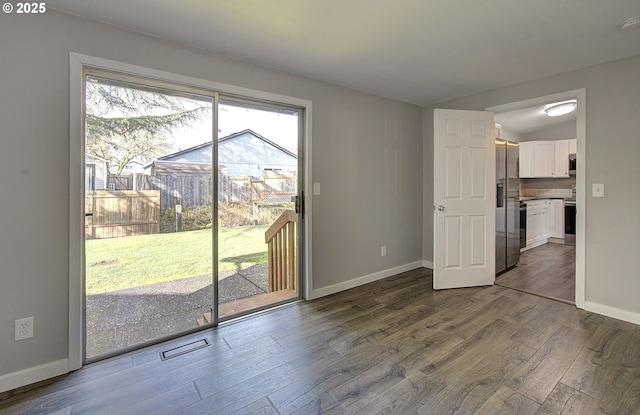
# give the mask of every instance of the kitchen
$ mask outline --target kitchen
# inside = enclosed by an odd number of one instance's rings
[[[519,110],[495,114],[496,127],[496,284],[569,303],[575,302],[576,160],[576,100],[568,100]]]

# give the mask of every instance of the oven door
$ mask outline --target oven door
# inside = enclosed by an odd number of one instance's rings
[[[576,231],[576,205],[575,201],[565,201],[564,207],[565,221],[565,225],[564,240],[565,244],[570,245],[575,245]]]

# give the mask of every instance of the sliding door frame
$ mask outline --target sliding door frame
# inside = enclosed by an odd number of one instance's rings
[[[304,181],[306,176],[305,165],[305,144],[304,140],[305,134],[304,128],[305,124],[305,108],[295,105],[244,96],[240,96],[227,93],[219,93],[216,108],[219,109],[219,104],[226,105],[232,105],[243,108],[268,111],[289,111],[298,113],[297,146],[298,148],[296,154],[298,162],[297,167],[297,194],[300,198],[304,198]],[[302,276],[306,275],[305,268],[306,256],[303,251],[306,249],[305,226],[298,226],[296,236],[301,243],[297,243],[297,253],[298,257],[296,286],[298,294],[296,299],[310,298],[302,293],[308,285]],[[220,317],[218,307],[214,307],[212,311],[213,321],[218,323],[258,312],[291,302],[293,300],[285,300],[242,311],[236,314]],[[303,202],[299,212],[297,212],[298,223],[304,224],[307,216],[305,211]],[[217,299],[219,295],[219,279],[215,277],[214,294]],[[218,226],[214,222],[215,228],[214,232],[218,232]],[[220,121],[220,116],[216,113],[216,121]],[[219,204],[215,202],[215,209],[217,210]],[[219,258],[215,258],[217,267]],[[217,211],[213,211],[217,218]],[[215,184],[219,182],[214,179]],[[215,195],[219,195],[216,190]]]
[[[85,303],[84,264],[84,197],[84,150],[85,74],[87,70],[95,70],[116,73],[141,79],[182,86],[187,89],[196,89],[209,91],[215,95],[213,121],[214,134],[213,139],[217,141],[217,128],[218,116],[217,111],[218,95],[244,97],[248,100],[266,101],[299,108],[301,112],[301,140],[303,144],[300,156],[304,166],[303,177],[299,182],[301,187],[300,192],[306,194],[305,189],[311,188],[311,124],[312,101],[254,90],[115,61],[71,52],[70,56],[69,151],[69,308],[68,365],[69,372],[81,368],[84,362]],[[305,219],[300,230],[304,248],[301,254],[301,274],[300,281],[302,298],[308,299],[312,288],[312,251],[311,236],[312,198],[306,198],[303,202]],[[217,269],[217,248],[213,251],[214,261],[214,276]],[[217,203],[214,203],[214,221],[217,221]],[[217,310],[214,310],[214,325],[218,322]],[[212,282],[216,293],[217,276]],[[214,185],[214,195],[217,195],[217,185]],[[213,233],[214,240],[217,239],[217,232]],[[214,144],[214,157],[217,149]]]
[[[207,102],[210,102],[212,111],[211,115],[212,123],[210,132],[212,156],[212,166],[217,167],[217,153],[218,133],[216,108],[219,101],[219,95],[217,91],[180,84],[164,80],[152,79],[145,77],[117,72],[85,66],[83,72],[85,90],[82,96],[86,96],[86,85],[89,78],[94,78],[112,81],[116,84],[120,83],[128,88],[152,91],[161,94],[190,99],[196,96],[207,98]],[[87,315],[86,311],[87,303],[87,297],[85,293],[82,297],[83,307],[83,360],[85,364],[101,360],[180,336],[192,333],[205,328],[217,325],[218,320],[214,320],[208,324],[174,332],[169,334],[165,334],[137,343],[124,346],[100,355],[87,356]],[[212,259],[211,268],[212,277],[211,284],[214,294],[211,300],[215,310],[217,295],[217,277],[218,270],[217,229],[217,202],[212,204],[213,231],[211,238]],[[81,281],[86,285],[86,260],[81,262]],[[83,165],[86,160],[86,143],[84,138],[80,143]],[[80,198],[81,212],[85,211],[86,189]],[[212,180],[212,202],[213,202],[213,195],[217,195],[218,185],[216,180]],[[86,234],[81,244],[83,253],[86,254]],[[82,107],[82,117],[86,120],[86,108]],[[86,97],[82,105],[86,105]],[[212,169],[212,178],[215,176]],[[85,183],[85,177],[81,180]]]

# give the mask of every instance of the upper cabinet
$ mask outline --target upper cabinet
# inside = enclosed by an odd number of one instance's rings
[[[562,178],[569,177],[569,171],[568,156],[573,148],[575,148],[575,140],[559,140],[555,141],[537,141],[521,142],[519,146],[520,150],[519,157],[520,178]],[[572,141],[574,142],[572,147]]]
[[[555,143],[552,141],[536,141],[534,145],[533,173],[534,177],[554,177],[555,167]]]
[[[559,140],[555,142],[555,156],[554,177],[569,177],[569,161],[568,157],[569,153],[569,140]]]
[[[519,145],[519,177],[524,178],[533,177],[533,142],[520,142]]]

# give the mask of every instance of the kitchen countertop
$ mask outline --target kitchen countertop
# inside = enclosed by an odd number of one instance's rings
[[[548,200],[557,199],[564,200],[572,198],[576,199],[574,198],[576,197],[568,197],[570,196],[564,197],[557,197],[559,196],[551,197],[537,197],[527,196],[523,196],[519,198],[520,201],[537,200]]]
[[[573,197],[573,193],[571,189],[521,189],[521,200],[528,198],[524,200],[539,199],[563,199]]]
[[[528,201],[545,200],[563,200],[566,202],[575,202],[577,198],[573,197],[538,197],[524,196],[519,198],[520,201],[524,201],[524,202]]]

